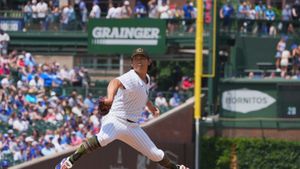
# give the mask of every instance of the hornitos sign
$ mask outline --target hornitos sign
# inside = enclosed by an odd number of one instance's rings
[[[246,113],[254,111],[257,111],[266,108],[272,104],[276,101],[274,98],[267,94],[260,91],[255,90],[243,89],[238,89],[236,90],[232,90],[224,91],[222,95],[222,109],[234,112]]]
[[[156,19],[101,19],[99,20],[93,19],[89,21],[89,34],[88,36],[89,52],[94,53],[108,54],[123,53],[131,53],[134,49],[138,47],[142,47],[146,49],[150,53],[165,53],[165,31],[166,33],[165,25],[166,25],[164,20]]]

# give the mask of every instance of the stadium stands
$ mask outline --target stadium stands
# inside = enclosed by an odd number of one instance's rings
[[[0,17],[6,19],[26,21],[24,26],[17,27],[17,31],[8,31],[11,38],[9,43],[10,55],[4,56],[0,59],[1,80],[0,99],[0,162],[6,160],[12,165],[43,156],[50,152],[63,151],[65,147],[75,146],[85,138],[98,132],[101,116],[97,115],[95,99],[106,94],[107,81],[89,81],[86,76],[84,66],[67,69],[64,73],[62,66],[56,68],[56,63],[42,63],[30,62],[31,67],[23,60],[27,53],[47,55],[76,55],[81,54],[86,57],[87,51],[87,40],[86,25],[81,25],[79,18],[75,21],[68,23],[65,30],[59,18],[47,21],[49,25],[42,25],[34,19],[26,20],[23,12],[17,11],[2,11]],[[290,91],[287,86],[292,82],[294,86],[298,81],[288,81],[290,78],[283,79],[276,69],[275,62],[276,44],[281,33],[287,34],[289,38],[286,49],[288,49],[297,34],[299,28],[291,16],[287,16],[289,20],[283,20],[276,14],[274,19],[274,10],[282,9],[274,0],[273,7],[268,9],[268,18],[263,17],[267,9],[260,11],[259,16],[254,15],[255,10],[250,11],[250,6],[261,6],[257,4],[241,4],[237,1],[232,1],[234,13],[227,11],[228,19],[220,17],[221,27],[217,27],[218,34],[221,41],[218,45],[230,54],[224,62],[225,67],[229,67],[231,72],[224,70],[225,77],[230,77],[221,80],[221,88],[214,87],[215,95],[208,99],[215,99],[209,107],[213,107],[214,113],[221,113],[222,118],[250,117],[255,116],[267,118],[282,116],[290,118],[299,116],[294,114],[296,108],[287,104],[271,102],[277,96],[286,96],[286,91]],[[186,8],[193,8],[193,4],[186,4],[176,8],[170,4],[170,11],[166,13],[167,34],[166,41],[168,48],[167,54],[173,57],[160,58],[167,60],[173,59],[175,55],[180,59],[186,59],[182,54],[178,54],[179,49],[194,49],[195,45],[194,35],[195,21],[195,13],[186,13]],[[228,90],[233,90],[248,87],[257,90],[265,91],[272,105],[263,111],[254,112],[254,115],[245,113],[241,114],[223,109],[219,94]],[[162,111],[168,111],[171,107],[169,102],[171,98],[175,100],[173,106],[180,104],[193,95],[193,88],[183,91],[181,87],[178,91],[173,88],[174,91],[162,91],[152,90],[149,98],[154,101],[159,91],[165,96],[169,105]],[[284,123],[267,122],[265,126],[259,121],[243,123],[232,120],[229,125],[225,122],[219,124],[228,127],[270,127],[274,128]],[[211,42],[212,34],[206,29],[213,19],[206,15],[205,20],[204,45],[207,49]],[[35,75],[43,79],[41,87],[35,82],[34,86],[39,89],[31,90],[30,82]],[[145,118],[141,122],[149,121],[149,113],[145,112]],[[288,127],[297,129],[298,125],[287,123]],[[11,69],[1,67],[6,61]],[[54,80],[55,86],[47,84],[50,79]],[[207,4],[206,14],[210,12],[211,6]],[[289,70],[293,69],[294,64],[288,63]],[[108,8],[108,4],[102,4],[99,6]],[[220,9],[224,10],[222,4],[218,4]],[[51,10],[50,16],[56,14]],[[278,98],[278,102],[286,98]],[[103,12],[102,19],[107,14]],[[294,80],[300,79],[297,75]],[[62,76],[67,73],[69,77]],[[209,48],[207,53],[212,53]]]

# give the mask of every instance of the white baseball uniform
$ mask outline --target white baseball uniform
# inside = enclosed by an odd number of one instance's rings
[[[137,121],[141,116],[141,113],[146,105],[148,98],[150,79],[147,74],[148,81],[147,85],[137,74],[134,70],[130,70],[130,71],[117,78],[121,82],[124,87],[124,89],[119,88],[114,98],[110,111],[107,115],[102,118],[102,124],[100,132],[96,135],[99,142],[101,146],[105,146],[113,141],[117,139],[122,141],[129,145],[153,161],[157,162],[162,160],[164,156],[164,152],[156,147],[155,145],[148,136],[138,124]]]

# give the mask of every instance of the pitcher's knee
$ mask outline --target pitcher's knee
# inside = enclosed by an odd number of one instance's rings
[[[104,134],[98,134],[96,135],[98,140],[98,141],[102,148],[103,147],[107,145],[114,140],[111,138],[114,138]]]
[[[151,160],[155,162],[158,162],[162,160],[164,155],[164,152],[162,150],[155,148],[154,148],[150,150],[149,155],[146,156]]]

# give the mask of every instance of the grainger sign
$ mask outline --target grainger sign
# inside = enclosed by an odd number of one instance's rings
[[[159,53],[164,54],[166,47],[165,42],[166,24],[164,20],[158,19],[90,19],[88,25],[88,49],[90,53],[107,54],[113,54],[120,53],[118,54],[131,53],[135,48],[140,47],[144,48],[150,53]]]

